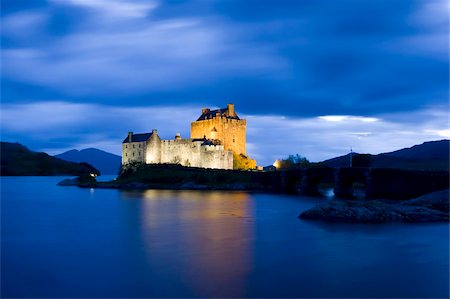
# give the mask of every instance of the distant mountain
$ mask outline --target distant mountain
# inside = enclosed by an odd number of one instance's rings
[[[352,158],[353,166],[368,166],[378,168],[393,168],[415,170],[449,170],[450,140],[441,140],[428,142],[408,148],[401,149],[396,151],[374,155],[353,153]],[[318,163],[319,164],[334,168],[343,167],[348,167],[350,164],[350,154],[347,155],[331,159]]]
[[[102,174],[117,174],[121,165],[121,157],[117,155],[93,148],[89,148],[78,151],[74,149],[54,156],[60,159],[72,162],[83,162],[88,163],[99,169]]]
[[[450,151],[450,140],[442,140],[436,141],[427,142],[408,148],[406,148],[391,152],[378,155],[379,156],[385,156],[401,158],[412,159],[449,159]]]
[[[50,156],[45,153],[34,152],[22,145],[17,143],[0,142],[1,155],[0,158],[1,164],[0,175],[5,176],[42,176],[65,175],[80,175],[92,173],[100,174],[97,169],[86,163],[75,163],[66,161]]]

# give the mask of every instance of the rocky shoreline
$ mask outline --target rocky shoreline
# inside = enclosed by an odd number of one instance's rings
[[[218,185],[211,185],[197,184],[193,182],[187,182],[175,184],[147,183],[136,181],[132,181],[124,183],[111,181],[109,182],[98,182],[94,180],[83,180],[78,177],[73,179],[66,179],[58,183],[59,186],[76,186],[82,188],[92,188],[115,189],[124,189],[128,190],[133,189],[143,190],[148,189],[159,189],[182,190],[213,190],[236,191],[262,191],[271,192],[271,188],[263,186],[262,184],[254,183],[233,183]]]
[[[399,222],[409,223],[432,222],[449,222],[449,189],[433,192],[414,199],[404,200],[354,199],[336,199],[324,202],[300,214],[299,219],[314,220],[326,222],[357,223],[376,223]],[[252,192],[277,193],[287,193],[287,188],[278,188],[269,180],[250,180],[247,173],[234,174],[233,180],[225,182],[219,178],[220,173],[202,173],[202,177],[193,175],[179,179],[175,176],[166,181],[164,176],[160,176],[158,180],[151,180],[133,177],[119,179],[107,182],[97,182],[95,177],[87,176],[64,180],[58,183],[59,186],[75,186],[83,188],[123,189],[121,190],[140,189],[201,190],[247,191]],[[205,177],[214,177],[211,181],[205,180]],[[237,175],[245,175],[240,177]]]
[[[382,200],[332,200],[328,202],[320,204],[313,208],[300,213],[299,218],[303,219],[339,223],[381,223],[396,222],[411,223],[434,222],[449,222],[449,190],[442,190],[425,195],[414,199],[402,201]]]

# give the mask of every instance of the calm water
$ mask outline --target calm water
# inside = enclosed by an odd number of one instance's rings
[[[156,191],[131,192],[55,186],[62,177],[1,177],[1,184],[1,275],[1,297],[427,297],[449,297],[449,224],[411,225],[327,225],[299,220],[296,215],[320,201],[312,198],[235,192]]]

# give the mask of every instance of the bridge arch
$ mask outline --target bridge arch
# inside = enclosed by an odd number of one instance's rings
[[[365,168],[340,168],[335,170],[335,185],[334,192],[336,197],[343,198],[353,198],[358,197],[365,198],[367,195],[371,186],[370,181],[370,173],[369,169]]]
[[[298,190],[301,195],[312,196],[324,196],[324,194],[321,190],[322,186],[326,186],[330,187],[334,186],[334,180],[335,178],[334,173],[334,169],[330,168],[311,168],[307,169],[304,169],[298,189]]]

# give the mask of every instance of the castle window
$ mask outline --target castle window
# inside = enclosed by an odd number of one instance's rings
[[[135,154],[133,151],[133,156],[134,158]]]
[[[126,158],[127,157],[127,153],[125,153]]]
[[[135,145],[133,143],[133,148],[135,148]]]
[[[233,134],[233,143],[235,143],[235,136]]]
[[[139,144],[139,148],[141,148],[141,144]]]
[[[126,146],[125,144],[125,148],[128,148],[127,144]]]

